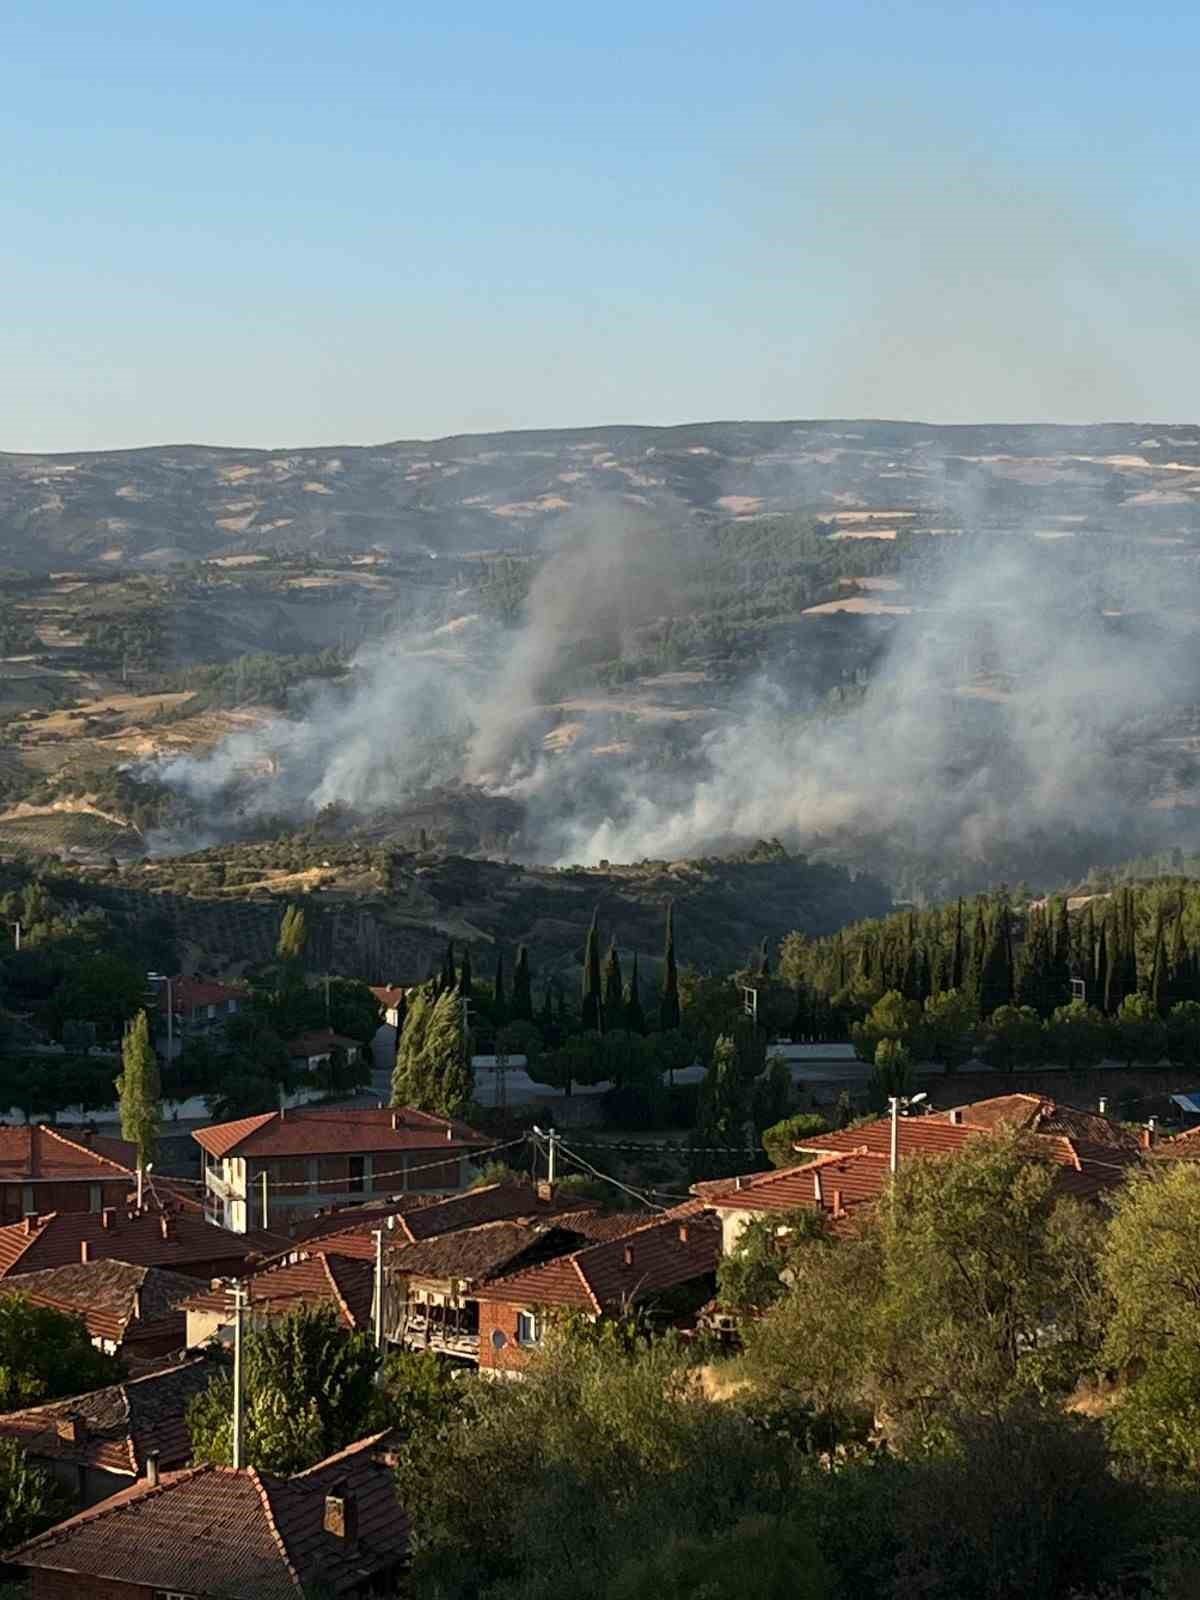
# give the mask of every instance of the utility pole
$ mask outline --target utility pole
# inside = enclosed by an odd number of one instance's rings
[[[169,1066],[173,1060],[173,980],[171,976],[149,971],[147,978],[151,984],[161,983],[165,984],[167,1003],[167,1060]]]
[[[384,1348],[385,1334],[384,1301],[384,1255],[383,1246],[384,1234],[382,1229],[373,1230],[375,1245],[374,1323],[374,1337],[377,1350],[382,1354]]]
[[[548,1132],[548,1182],[552,1185],[556,1181],[557,1173],[557,1160],[559,1136],[556,1130],[552,1127]]]
[[[260,1181],[261,1187],[261,1226],[264,1231],[269,1231],[269,1181],[268,1174],[265,1169],[261,1175]]]
[[[243,1389],[242,1354],[243,1321],[246,1291],[239,1280],[233,1288],[234,1334],[233,1416],[232,1423],[232,1464],[235,1470],[243,1466],[242,1453]]]

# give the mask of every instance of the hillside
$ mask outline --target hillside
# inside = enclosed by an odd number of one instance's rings
[[[1012,425],[947,427],[905,422],[703,422],[670,428],[624,426],[467,436],[369,446],[267,451],[185,446],[43,456],[0,454],[0,564],[39,570],[82,564],[147,566],[264,550],[443,554],[535,546],[558,521],[600,499],[676,521],[810,510],[844,518],[844,530],[885,536],[901,526],[958,525],[966,515],[1003,528],[1045,519],[1051,528],[1136,526],[1168,532],[1200,529],[1200,427],[1130,423],[1076,428]]]

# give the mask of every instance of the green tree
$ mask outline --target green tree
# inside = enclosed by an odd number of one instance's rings
[[[415,1105],[427,1091],[422,1064],[425,1042],[436,1001],[427,984],[411,992],[404,1024],[399,1033],[392,1079],[391,1105],[396,1106]]]
[[[913,1034],[913,1049],[917,1059],[941,1063],[949,1073],[965,1063],[973,1053],[978,1019],[973,1000],[964,992],[948,988],[925,1000],[923,1015]]]
[[[512,1021],[533,1022],[533,1013],[531,979],[527,947],[523,945],[519,947],[514,969],[510,1012]]]
[[[817,1546],[810,1526],[794,1514],[745,1518],[726,1531],[682,1538],[671,1534],[651,1553],[630,1559],[604,1591],[604,1600],[725,1600],[736,1595],[739,1600],[826,1600],[836,1592],[834,1577]]]
[[[875,1002],[864,1023],[852,1025],[851,1034],[860,1059],[875,1062],[879,1043],[886,1039],[907,1044],[912,1037],[920,1021],[922,1009],[913,1002],[909,1001],[897,990],[889,990]]]
[[[1051,1060],[1074,1069],[1098,1064],[1104,1057],[1108,1046],[1110,1031],[1102,1014],[1082,1001],[1076,1000],[1055,1010],[1046,1029],[1047,1047]]]
[[[978,1010],[981,1017],[989,1017],[997,1008],[1011,1003],[1013,996],[1013,980],[1010,918],[1007,904],[1001,903],[994,918],[979,976]]]
[[[369,1334],[345,1333],[333,1308],[302,1309],[289,1316],[269,1320],[245,1335],[243,1350],[243,1452],[246,1463],[268,1471],[287,1474],[301,1471],[357,1439],[368,1429],[376,1399],[375,1379],[380,1359]],[[228,1372],[219,1374],[188,1406],[187,1423],[195,1461],[229,1465],[232,1458],[232,1377]]]
[[[145,1003],[146,981],[141,970],[122,956],[97,952],[69,966],[43,1014],[51,1027],[60,1035],[68,1022],[87,1022],[95,1025],[98,1036],[107,1040],[117,1036]]]
[[[731,1036],[723,1035],[717,1041],[700,1091],[700,1127],[704,1137],[728,1145],[741,1140],[747,1112],[745,1083],[738,1069],[736,1044]]]
[[[624,1026],[627,1031],[641,1035],[646,1033],[646,1022],[641,1000],[638,955],[635,950],[633,957],[631,975],[625,1000],[624,1015]]]
[[[34,1405],[120,1382],[124,1370],[114,1357],[103,1354],[93,1345],[83,1319],[32,1304],[22,1293],[0,1296],[0,1409],[5,1411]]]
[[[386,1356],[380,1373],[370,1421],[372,1430],[393,1428],[409,1436],[419,1429],[442,1426],[458,1408],[462,1395],[462,1385],[454,1368],[429,1352],[397,1350]]]
[[[462,1116],[471,1101],[473,1090],[472,1046],[464,1014],[464,1003],[456,990],[444,990],[434,1006],[417,1068],[418,1096],[407,1103],[419,1109],[453,1117]]]
[[[281,923],[276,946],[276,956],[280,962],[298,965],[302,963],[308,940],[307,915],[302,907],[290,905],[285,909]]]
[[[1200,1067],[1200,1002],[1186,1000],[1177,1003],[1170,1010],[1166,1023],[1167,1045],[1167,1055],[1173,1065],[1191,1068]]]
[[[585,1032],[604,1032],[604,1011],[599,950],[599,937],[596,912],[594,912],[589,927],[586,941],[583,968],[581,1018],[582,1026]]]
[[[916,1082],[911,1053],[902,1041],[892,1038],[881,1038],[876,1048],[873,1070],[867,1081],[866,1090],[869,1105],[876,1113],[886,1109],[891,1099],[912,1096]]]
[[[605,963],[603,993],[603,1009],[606,1030],[623,1029],[625,1017],[625,994],[618,950],[614,939],[610,944]]]
[[[508,1011],[505,992],[503,958],[503,952],[498,950],[492,989],[492,1022],[499,1029],[508,1019]]]
[[[1112,1032],[1113,1039],[1118,1057],[1131,1067],[1135,1063],[1150,1065],[1160,1062],[1165,1052],[1167,1044],[1166,1030],[1159,1016],[1153,1000],[1149,995],[1129,992],[1121,1002]]]
[[[1046,1034],[1039,1014],[1030,1006],[1003,1006],[994,1011],[983,1028],[981,1054],[989,1066],[1003,1072],[1033,1066],[1045,1057]]]
[[[676,960],[674,930],[674,905],[670,903],[667,909],[664,957],[663,984],[659,1020],[660,1030],[666,1032],[680,1027],[681,1017],[678,970]]]
[[[69,1492],[51,1473],[31,1462],[16,1439],[0,1436],[0,1540],[7,1551],[71,1515],[76,1508]]]
[[[161,1121],[161,1087],[157,1060],[150,1040],[147,1014],[144,1010],[139,1012],[126,1034],[122,1047],[122,1072],[116,1082],[123,1138],[136,1146],[139,1163],[144,1166],[153,1160]]]
[[[789,1281],[797,1269],[807,1270],[813,1255],[812,1245],[836,1247],[825,1213],[804,1206],[785,1212],[775,1212],[751,1220],[740,1234],[732,1250],[721,1258],[718,1268],[718,1299],[721,1305],[737,1313],[760,1313],[786,1296]]]
[[[782,1169],[794,1167],[806,1158],[795,1153],[794,1145],[830,1132],[830,1125],[823,1116],[814,1112],[793,1114],[764,1129],[761,1136],[762,1146],[774,1167]]]

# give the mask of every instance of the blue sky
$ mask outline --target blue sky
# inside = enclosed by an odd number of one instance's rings
[[[485,429],[732,417],[917,416],[935,420],[1193,420],[1200,339],[1196,166],[1200,14],[1185,5],[842,4],[547,5],[272,4],[15,1],[6,11],[0,62],[0,449],[64,450],[181,441],[270,445],[367,442]]]

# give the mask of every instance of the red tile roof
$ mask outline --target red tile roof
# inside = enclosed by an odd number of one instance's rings
[[[346,1234],[361,1234],[368,1237],[372,1230],[387,1226],[389,1217],[437,1203],[436,1195],[396,1195],[387,1199],[335,1206],[328,1211],[300,1221],[292,1229],[291,1238],[298,1244]]]
[[[448,1156],[488,1144],[486,1139],[464,1123],[408,1108],[304,1108],[276,1111],[199,1129],[192,1135],[209,1154],[220,1157],[234,1153],[261,1158],[337,1153],[377,1153],[411,1151],[445,1151]]]
[[[117,1208],[98,1213],[74,1212],[48,1214],[0,1228],[0,1278],[83,1261],[83,1243],[87,1243],[90,1260],[119,1260],[145,1266],[166,1266],[185,1273],[196,1268],[208,1277],[211,1262],[229,1262],[228,1272],[238,1271],[255,1249],[249,1235],[237,1235],[185,1212],[175,1215],[155,1210],[134,1211]],[[286,1241],[271,1240],[276,1250]]]
[[[290,1058],[308,1057],[328,1053],[340,1048],[344,1051],[357,1051],[360,1047],[359,1041],[341,1034],[329,1027],[295,1037],[285,1044]]]
[[[143,1481],[63,1523],[9,1553],[7,1560],[24,1568],[70,1573],[74,1579],[99,1579],[146,1589],[185,1593],[211,1600],[302,1600],[304,1592],[350,1593],[399,1570],[407,1555],[407,1524],[395,1496],[391,1469],[378,1453],[383,1436],[374,1436],[290,1479],[255,1470],[205,1466],[163,1474],[155,1488]],[[337,1492],[353,1498],[357,1513],[357,1538],[351,1541],[324,1530],[325,1496]]]
[[[130,1335],[147,1337],[157,1333],[168,1334],[177,1328],[179,1346],[185,1343],[185,1318],[177,1309],[181,1300],[195,1289],[195,1279],[167,1269],[106,1259],[11,1275],[0,1281],[0,1295],[24,1295],[33,1303],[82,1317],[92,1338],[107,1340],[119,1345]]]
[[[394,1009],[405,999],[411,986],[389,985],[391,986],[369,986],[371,993],[385,1009]]]
[[[148,1453],[158,1450],[162,1467],[180,1466],[190,1458],[191,1446],[185,1418],[186,1409],[193,1397],[207,1388],[217,1369],[212,1358],[192,1352],[185,1359],[162,1366],[150,1374],[72,1398],[0,1414],[0,1435],[17,1439],[28,1452],[44,1460],[59,1460],[135,1477],[143,1470]],[[69,1424],[75,1419],[74,1439]]]
[[[394,1233],[413,1242],[493,1221],[522,1219],[556,1218],[571,1210],[584,1210],[576,1196],[541,1200],[530,1184],[500,1182],[471,1189],[396,1215],[393,1226]]]
[[[133,1146],[115,1139],[96,1138],[82,1131],[70,1133],[41,1124],[18,1126],[2,1124],[0,1128],[0,1182],[63,1181],[96,1182],[130,1177],[136,1168],[136,1153]]]
[[[1020,1129],[1033,1133],[1060,1134],[1093,1146],[1108,1145],[1118,1149],[1135,1150],[1141,1146],[1138,1134],[1118,1121],[1101,1114],[1066,1105],[1039,1094],[1013,1093],[966,1104],[956,1108],[963,1121],[974,1126],[994,1129],[1003,1127]]]
[[[232,986],[201,978],[180,976],[172,979],[170,989],[173,1007],[177,1011],[223,1004],[232,999],[246,999],[248,992],[244,987]],[[165,1011],[167,1006],[167,984],[161,984],[158,990],[158,1008]]]
[[[374,1261],[357,1260],[342,1252],[313,1249],[296,1258],[266,1265],[241,1281],[248,1291],[251,1310],[270,1316],[285,1316],[303,1307],[332,1306],[345,1328],[355,1331],[371,1328],[374,1285]],[[182,1303],[183,1310],[223,1312],[229,1308],[229,1295],[224,1288],[197,1290],[192,1284],[192,1291]]]
[[[689,1202],[617,1237],[592,1243],[568,1255],[500,1277],[474,1291],[477,1298],[514,1304],[578,1308],[590,1313],[614,1311],[715,1271],[721,1252],[721,1231],[719,1223],[700,1202]]]

